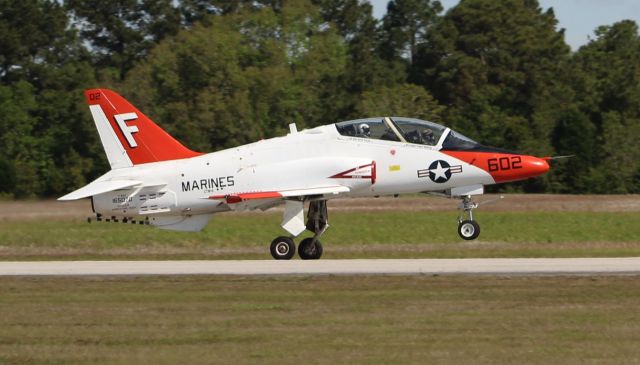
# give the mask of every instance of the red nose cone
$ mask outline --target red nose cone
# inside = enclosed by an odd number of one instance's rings
[[[539,176],[544,174],[549,171],[550,167],[547,161],[543,159],[531,156],[521,156],[523,168],[518,174],[518,179],[524,179]]]

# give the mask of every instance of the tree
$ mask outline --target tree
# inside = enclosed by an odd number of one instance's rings
[[[552,144],[557,155],[564,156],[574,156],[569,159],[559,161],[552,166],[553,176],[551,180],[551,187],[555,192],[570,193],[589,192],[593,190],[591,175],[594,170],[594,165],[598,159],[597,155],[602,151],[597,147],[598,141],[595,127],[586,114],[575,105],[572,105],[560,113],[557,123],[552,134]]]
[[[209,16],[219,13],[219,9],[209,0],[181,0],[178,5],[181,16],[181,22],[184,27],[190,27],[199,22],[206,22]]]
[[[640,147],[635,140],[640,133],[640,37],[635,22],[625,21],[596,29],[595,38],[572,56],[551,8],[543,12],[536,0],[463,0],[440,18],[441,3],[430,0],[396,0],[389,2],[388,13],[381,23],[374,18],[368,0],[304,0],[288,2],[280,0],[126,0],[108,1],[0,0],[0,195],[17,197],[55,196],[82,186],[109,168],[81,91],[96,86],[96,77],[105,86],[114,88],[190,147],[208,152],[286,133],[286,125],[295,121],[300,129],[356,117],[394,114],[442,122],[484,143],[538,155],[577,155],[555,163],[549,176],[519,185],[528,191],[640,193]]]
[[[313,3],[319,7],[323,18],[329,24],[335,25],[347,46],[348,57],[345,71],[335,91],[338,97],[334,98],[340,120],[349,117],[358,117],[356,108],[358,104],[362,93],[383,86],[389,86],[404,83],[406,79],[406,71],[403,65],[395,62],[382,59],[379,54],[382,35],[378,20],[373,17],[373,8],[369,2],[360,0],[314,0]]]
[[[419,86],[410,84],[403,84],[390,87],[383,86],[371,91],[363,93],[362,98],[357,110],[363,116],[402,116],[423,119],[438,122],[444,109],[425,89]]]
[[[65,11],[59,3],[54,1],[32,0],[0,0],[0,80],[4,83],[12,83],[29,76],[34,66],[52,62],[67,40],[68,32],[66,32],[67,18]]]
[[[335,116],[333,104],[339,95],[334,92],[344,72],[346,57],[345,45],[332,27],[325,27],[317,8],[305,1],[285,5],[275,12],[271,6],[209,18],[208,24],[198,24],[174,37],[165,40],[152,50],[150,57],[132,70],[123,88],[125,94],[172,133],[191,147],[202,150],[214,150],[234,146],[283,133],[288,123],[295,122],[301,127],[325,124]]]
[[[0,18],[2,74],[0,78],[0,143],[3,147],[0,151],[0,164],[4,169],[0,191],[17,197],[53,195],[81,185],[95,174],[93,161],[100,161],[102,156],[95,153],[96,145],[95,133],[82,101],[82,90],[93,83],[93,69],[84,61],[88,55],[81,46],[74,30],[69,28],[67,15],[59,2],[38,0],[0,2]]]
[[[176,34],[180,28],[180,11],[173,6],[171,0],[120,0],[112,1],[90,0],[67,0],[64,5],[73,16],[74,25],[80,32],[82,39],[90,43],[92,51],[95,57],[95,65],[101,68],[113,68],[116,80],[122,81],[135,62],[143,58],[154,44],[167,36]]]
[[[632,193],[640,192],[640,147],[636,140],[640,132],[640,38],[637,24],[632,21],[622,21],[609,26],[602,26],[595,30],[596,38],[582,48],[575,54],[572,64],[573,73],[581,76],[572,84],[581,111],[587,116],[596,136],[593,141],[590,163],[592,167],[589,172],[589,191],[601,192]]]
[[[37,105],[33,96],[33,86],[23,80],[12,86],[0,86],[0,143],[3,147],[0,151],[0,162],[4,167],[1,181],[0,192],[13,193],[20,190],[26,182],[21,180],[27,175],[32,175],[21,169],[20,174],[16,173],[17,168],[24,164],[30,164],[29,157],[31,148],[34,147],[32,133],[37,120],[30,114]],[[30,166],[29,172],[34,171],[36,166]]]
[[[385,38],[383,46],[383,50],[389,60],[398,57],[403,57],[408,59],[410,65],[413,65],[417,55],[419,45],[426,41],[426,34],[438,18],[438,14],[444,9],[439,1],[425,0],[390,0],[387,6],[387,13],[383,18],[383,28],[385,32]]]
[[[442,104],[451,105],[447,117],[453,126],[464,127],[464,132],[487,143],[532,153],[551,153],[550,134],[556,121],[554,114],[549,111],[561,108],[561,104],[567,100],[561,76],[570,55],[568,46],[564,43],[562,30],[556,31],[557,21],[551,9],[544,13],[535,0],[511,0],[498,2],[487,0],[463,0],[448,12],[429,34],[428,41],[420,48],[418,66],[421,70],[419,78]]]

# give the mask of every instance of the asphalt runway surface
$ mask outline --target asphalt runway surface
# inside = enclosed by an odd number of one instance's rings
[[[399,275],[425,274],[430,275],[453,275],[457,274],[476,275],[605,275],[640,274],[640,256],[631,258],[547,258],[459,259],[387,259],[327,260],[307,261],[299,260],[283,261],[269,260],[153,261],[62,261],[0,262],[0,276],[89,276],[102,275],[106,276],[123,275],[305,275],[374,275],[378,274]]]

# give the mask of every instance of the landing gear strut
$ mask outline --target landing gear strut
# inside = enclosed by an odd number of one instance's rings
[[[306,229],[314,233],[314,236],[302,240],[298,248],[298,253],[301,259],[306,260],[317,260],[322,256],[323,248],[319,238],[328,228],[328,214],[326,200],[318,200],[310,202],[307,218]]]
[[[298,247],[298,254],[302,260],[317,260],[323,255],[323,247],[319,239],[329,226],[326,200],[316,200],[310,202],[308,211],[306,224],[304,224],[303,207],[302,201],[292,205],[290,214],[285,213],[287,223],[282,226],[286,229],[293,235],[291,237],[281,236],[273,240],[270,247],[270,251],[273,258],[277,260],[290,260],[295,254],[296,250],[296,246],[292,237],[296,236],[301,233],[306,229],[314,233],[313,237],[306,238],[301,241]],[[300,226],[296,225],[298,221]]]
[[[480,232],[480,227],[478,223],[473,220],[473,209],[477,208],[478,204],[471,201],[471,196],[467,195],[462,198],[462,202],[459,206],[460,212],[458,219],[458,232],[461,238],[465,240],[474,240],[479,236]]]

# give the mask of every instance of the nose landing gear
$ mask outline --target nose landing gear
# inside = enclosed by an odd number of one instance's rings
[[[459,206],[460,212],[458,219],[458,235],[465,240],[474,240],[479,236],[480,232],[480,227],[478,223],[473,220],[473,209],[477,208],[478,204],[470,200],[472,196],[468,195],[462,198],[462,202]]]

